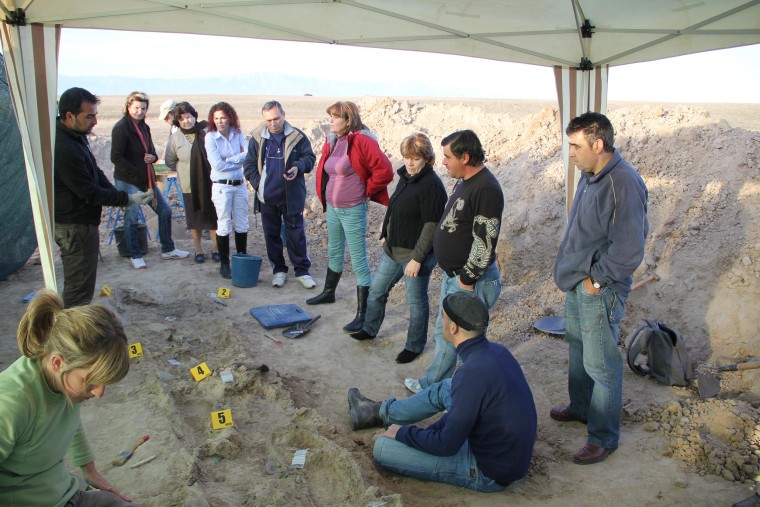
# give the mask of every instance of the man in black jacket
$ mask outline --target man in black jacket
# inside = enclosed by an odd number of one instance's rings
[[[90,149],[87,137],[97,123],[99,99],[87,90],[80,88],[71,88],[62,94],[59,101],[59,117],[57,117],[54,162],[54,190],[55,241],[60,248],[64,274],[63,302],[67,308],[90,303],[95,290],[99,244],[99,226],[103,205],[122,206],[129,204],[142,204],[152,199],[152,191],[134,193],[130,195],[115,188],[100,169]]]

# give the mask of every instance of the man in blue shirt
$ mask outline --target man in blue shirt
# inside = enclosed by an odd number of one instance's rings
[[[263,123],[256,127],[249,142],[248,153],[243,165],[245,174],[256,192],[254,211],[260,210],[268,258],[273,268],[272,286],[280,288],[284,285],[288,268],[283,257],[283,237],[297,279],[306,289],[312,289],[317,285],[309,274],[310,260],[308,256],[303,216],[306,194],[304,174],[312,170],[315,158],[310,141],[302,131],[291,126],[285,119],[285,114],[280,103],[273,100],[262,106]]]
[[[487,340],[484,334],[488,324],[488,309],[483,300],[463,292],[447,295],[442,304],[444,338],[455,347],[463,362],[451,378],[439,382],[404,400],[388,399],[379,404],[362,396],[356,388],[350,389],[348,395],[352,430],[391,424],[375,443],[373,455],[379,465],[398,474],[460,486],[483,492],[498,492],[527,473],[537,432],[537,416],[532,394],[519,363],[505,347]],[[448,411],[438,421],[425,429],[412,424],[444,410]]]
[[[566,339],[569,345],[568,386],[570,405],[551,408],[550,417],[563,422],[578,421],[587,424],[588,433],[587,444],[572,458],[576,464],[592,464],[605,460],[618,446],[622,405],[622,358],[618,347],[620,322],[625,313],[625,302],[631,289],[632,275],[643,259],[645,242],[648,231],[647,208],[648,192],[642,178],[614,147],[614,130],[608,118],[598,113],[588,112],[570,121],[566,129],[571,159],[582,172],[565,234],[555,261],[553,276],[558,287],[565,292]]]

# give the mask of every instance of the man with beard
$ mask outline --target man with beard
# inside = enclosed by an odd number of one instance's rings
[[[97,124],[99,99],[87,90],[80,88],[71,88],[62,94],[59,101],[59,115],[57,119],[54,160],[54,198],[55,240],[60,248],[64,274],[63,300],[66,308],[91,303],[95,288],[99,247],[99,226],[103,205],[124,206],[130,204],[143,204],[151,200],[153,191],[137,192],[129,195],[125,192],[117,190],[110,182],[99,167],[88,143],[87,136]]]

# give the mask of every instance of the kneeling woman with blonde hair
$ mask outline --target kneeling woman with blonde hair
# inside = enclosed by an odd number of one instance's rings
[[[80,422],[80,404],[88,399],[104,397],[106,386],[121,381],[130,369],[127,338],[117,317],[106,307],[96,304],[64,309],[63,301],[55,292],[45,290],[31,301],[18,327],[17,340],[22,356],[0,374],[0,505],[53,506],[131,506],[130,500],[116,490],[98,472],[94,463],[94,455]],[[79,491],[78,481],[64,466],[63,459],[68,451],[73,465],[81,467],[86,482],[101,491]]]

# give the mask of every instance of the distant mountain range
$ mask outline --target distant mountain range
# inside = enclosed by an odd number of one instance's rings
[[[270,73],[256,73],[252,75],[212,77],[194,77],[190,75],[174,79],[137,79],[125,76],[59,76],[58,89],[62,91],[75,86],[85,88],[98,95],[125,95],[135,90],[141,90],[151,94],[160,95],[189,94],[264,95],[276,94],[281,95],[353,96],[373,95],[378,96],[469,96],[473,90],[465,86],[448,85],[444,87],[436,86],[436,80],[427,80],[423,82],[415,82],[405,78],[400,78],[396,81],[384,81],[346,82]]]

